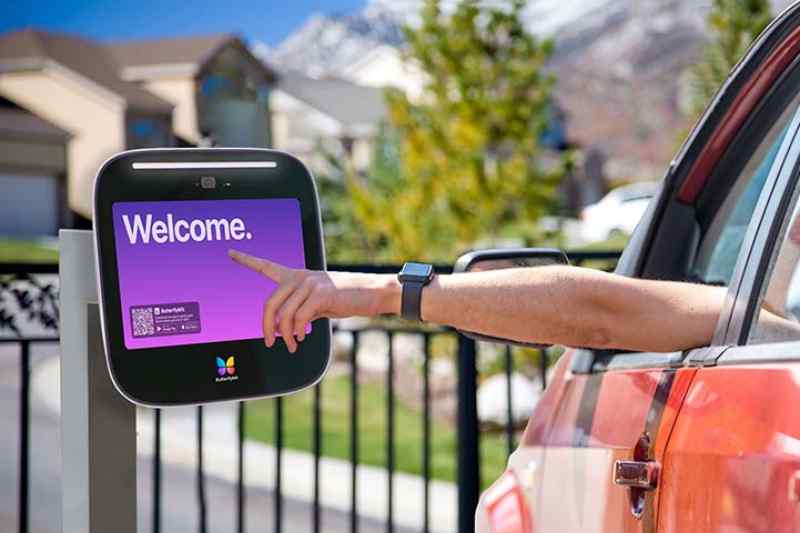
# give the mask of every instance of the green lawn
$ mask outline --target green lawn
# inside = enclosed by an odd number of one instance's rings
[[[58,252],[56,249],[44,246],[33,242],[0,238],[0,263],[56,263],[58,260]]]
[[[327,377],[322,383],[322,455],[348,460],[350,452],[350,380],[348,376]],[[386,395],[384,385],[376,383],[359,383],[359,463],[384,467],[386,459]],[[398,398],[395,413],[395,454],[397,470],[421,475],[422,461],[422,412],[401,403]],[[298,450],[311,451],[313,391],[308,390],[283,399],[284,419],[284,446]],[[454,429],[441,422],[432,422],[431,457],[432,477],[455,482],[456,451],[456,438]],[[248,437],[270,444],[274,442],[274,425],[275,399],[248,403],[246,414],[246,433]],[[504,438],[496,433],[482,436],[481,448],[483,485],[487,486],[504,470],[506,462],[506,446]]]

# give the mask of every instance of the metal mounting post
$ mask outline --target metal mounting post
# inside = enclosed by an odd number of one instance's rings
[[[59,234],[60,262],[61,411],[62,493],[62,532],[67,533],[136,533],[137,528],[135,407],[124,399],[113,386],[106,365],[97,299],[94,251],[91,231],[63,230]]]

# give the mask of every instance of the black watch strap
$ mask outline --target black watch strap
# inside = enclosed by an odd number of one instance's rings
[[[422,291],[426,283],[422,281],[415,281],[407,280],[402,283],[401,310],[401,316],[406,319],[418,321],[421,320],[421,305]]]

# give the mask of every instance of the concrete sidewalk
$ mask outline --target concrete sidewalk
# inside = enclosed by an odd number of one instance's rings
[[[237,454],[236,404],[214,404],[204,408],[204,468],[208,475],[232,482],[236,482]],[[162,410],[162,459],[165,464],[194,468],[196,464],[196,408],[176,408]],[[401,473],[394,473],[394,515],[396,524],[409,529],[421,529],[423,517],[423,481],[422,477]],[[351,496],[350,486],[351,468],[347,461],[323,457],[320,462],[320,489],[321,505],[325,508],[349,512]],[[313,454],[285,449],[282,454],[282,491],[287,498],[310,502],[313,498]],[[388,500],[387,486],[388,481],[385,469],[368,466],[358,466],[357,473],[359,515],[378,520],[385,519]],[[275,448],[259,442],[247,440],[244,447],[245,481],[248,487],[273,489],[275,478]],[[442,532],[455,531],[457,522],[457,493],[455,484],[438,481],[430,481],[430,522],[432,530]],[[37,365],[32,372],[32,389],[40,401],[56,412],[60,410],[59,397],[59,358],[51,357]],[[140,456],[151,457],[153,452],[154,417],[151,411],[142,408],[137,419],[137,448]]]

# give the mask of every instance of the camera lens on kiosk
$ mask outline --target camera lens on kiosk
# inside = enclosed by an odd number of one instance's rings
[[[211,176],[202,176],[200,182],[201,180],[201,187],[205,189],[211,189],[216,188],[216,181],[215,177]]]

